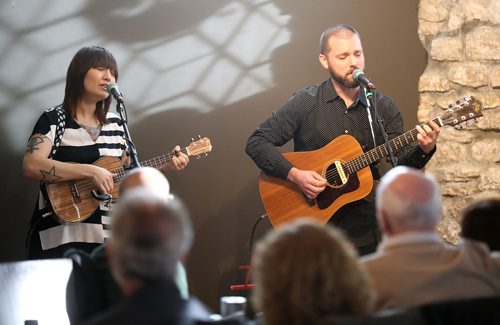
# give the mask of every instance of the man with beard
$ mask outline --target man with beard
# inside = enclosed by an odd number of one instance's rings
[[[276,147],[283,145],[293,138],[295,152],[302,152],[320,149],[341,135],[346,134],[353,136],[359,143],[364,153],[386,142],[383,135],[375,121],[372,134],[367,111],[368,102],[366,92],[353,77],[353,72],[357,69],[364,69],[365,61],[359,33],[350,25],[338,24],[326,29],[321,36],[319,62],[331,74],[329,79],[296,92],[289,100],[258,127],[247,141],[246,152],[263,171],[268,175],[292,182],[310,200],[315,199],[328,185],[327,180],[317,172],[312,170],[302,170],[296,167],[281,154]],[[329,222],[343,230],[361,255],[373,252],[380,240],[375,214],[373,194],[345,205],[336,212]],[[429,125],[416,126],[418,145],[405,147],[394,154],[398,164],[420,168],[424,167],[435,151],[439,127],[436,123],[429,121]],[[377,91],[376,98],[376,107],[389,139],[399,136],[403,133],[403,120],[400,110],[391,98]],[[381,178],[376,161],[370,167],[375,183]],[[373,107],[371,115],[374,116]]]

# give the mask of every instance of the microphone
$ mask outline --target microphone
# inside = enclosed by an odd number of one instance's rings
[[[354,80],[356,80],[359,84],[363,85],[368,89],[374,89],[376,88],[374,84],[365,76],[363,70],[359,69],[357,69],[353,71],[352,75]]]
[[[107,86],[107,90],[109,94],[113,96],[118,103],[124,103],[124,101],[123,97],[118,88],[118,86],[116,83],[112,83]]]

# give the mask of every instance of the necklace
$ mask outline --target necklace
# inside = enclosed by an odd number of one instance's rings
[[[78,123],[89,135],[94,142],[96,141],[99,136],[100,132],[102,128],[102,124],[98,124],[97,126],[93,127],[91,127]]]

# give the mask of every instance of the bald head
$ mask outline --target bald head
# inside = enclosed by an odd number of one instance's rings
[[[434,178],[430,175],[409,167],[398,166],[389,171],[382,179],[377,190],[377,216],[384,232],[392,232],[397,233],[409,231],[434,231],[441,216],[441,199],[439,186]]]
[[[154,168],[150,167],[142,167],[131,170],[124,179],[121,185],[120,190],[121,194],[123,194],[129,190],[133,188],[143,187],[147,188],[152,192],[165,200],[170,198],[170,186],[168,181],[164,174],[158,170]]]
[[[433,190],[433,183],[422,173],[408,169],[404,171],[400,170],[394,176],[390,182],[389,187],[392,191],[396,192],[400,197],[404,199],[413,201],[416,203],[420,204],[424,203],[430,199],[431,194]]]

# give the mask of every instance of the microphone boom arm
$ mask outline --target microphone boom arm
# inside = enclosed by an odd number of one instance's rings
[[[129,152],[131,161],[130,167],[125,168],[129,170],[133,169],[137,167],[141,167],[138,157],[138,153],[137,152],[136,147],[131,138],[130,133],[128,127],[128,118],[125,106],[123,102],[121,103],[117,101],[116,110],[120,116],[121,122],[119,123],[123,126],[124,132],[124,138],[127,142],[129,148]]]

